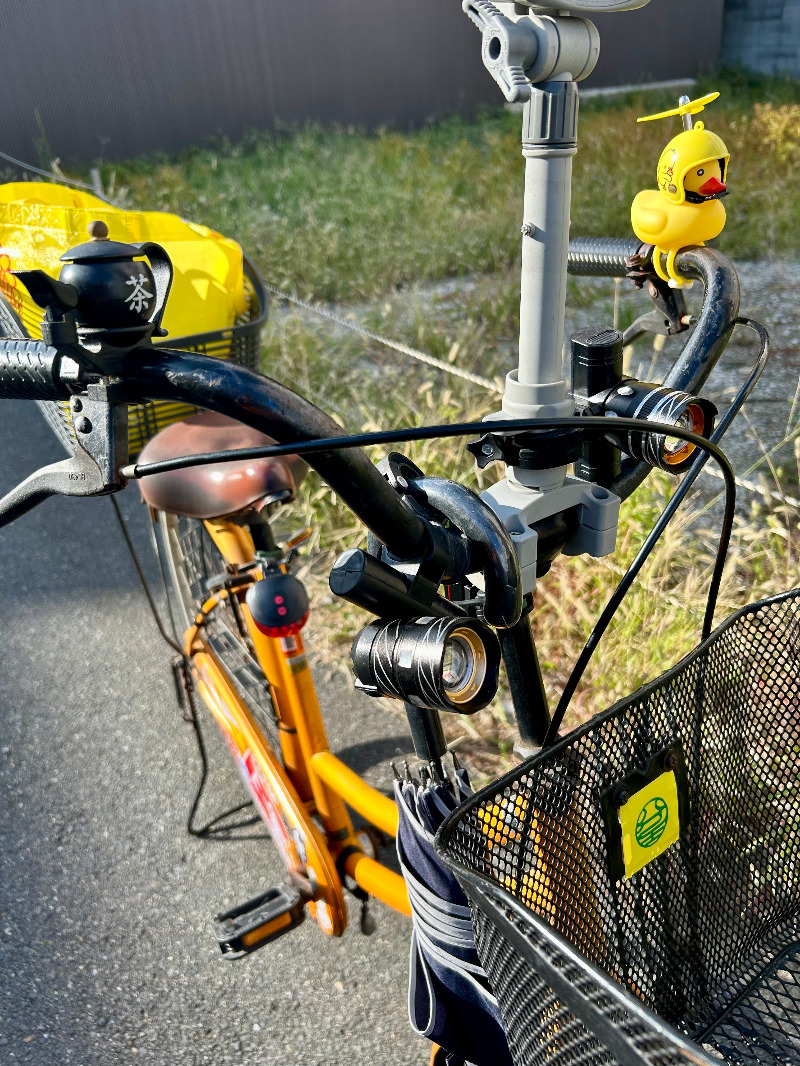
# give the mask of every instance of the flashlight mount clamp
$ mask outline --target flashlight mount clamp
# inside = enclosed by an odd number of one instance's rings
[[[357,549],[346,552],[335,562],[329,578],[332,592],[381,617],[409,617],[415,614],[481,616],[491,627],[511,627],[518,621],[522,608],[519,568],[512,540],[494,512],[472,491],[447,479],[428,477],[403,454],[392,452],[378,466],[388,481],[426,523],[430,536],[429,550],[421,560],[398,560],[375,538],[369,538],[367,553]],[[483,577],[484,593],[478,593],[470,580],[467,590],[465,579],[480,572]],[[442,584],[448,587],[448,597],[458,591],[458,597],[445,599],[437,592]]]
[[[583,432],[577,420],[575,428],[555,430],[549,429],[535,429],[513,434],[486,433],[477,440],[469,442],[466,447],[475,457],[477,466],[482,469],[492,462],[500,461],[511,467],[528,470],[546,470],[558,465],[575,462],[581,456],[584,440]]]

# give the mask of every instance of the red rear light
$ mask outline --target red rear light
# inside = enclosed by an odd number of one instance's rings
[[[300,619],[282,626],[269,626],[260,624],[254,617],[255,625],[260,632],[270,637],[278,638],[282,638],[296,634],[303,628],[307,621],[309,616],[308,608]]]

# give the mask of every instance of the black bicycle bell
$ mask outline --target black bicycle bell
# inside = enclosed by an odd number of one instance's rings
[[[156,306],[157,298],[155,279],[149,265],[141,259],[133,258],[142,255],[142,249],[129,244],[113,241],[108,238],[108,227],[104,221],[92,221],[88,228],[91,240],[66,252],[61,258],[66,264],[60,272],[59,280],[74,287],[78,294],[76,318],[79,325],[96,329],[116,329],[146,325],[150,321]]]

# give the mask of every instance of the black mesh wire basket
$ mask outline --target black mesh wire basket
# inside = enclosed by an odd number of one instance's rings
[[[257,268],[246,255],[243,262],[245,292],[248,299],[248,308],[232,326],[200,334],[182,337],[168,337],[158,343],[171,348],[194,352],[233,361],[254,370],[259,367],[261,333],[268,316],[269,302],[267,290]],[[168,425],[196,413],[197,409],[189,405],[159,401],[149,401],[142,403],[129,405],[129,455],[134,459],[144,446],[155,434]],[[44,416],[68,451],[72,452],[74,436],[68,401],[37,401]],[[0,296],[0,333],[5,336],[26,336],[24,325],[7,303]]]
[[[672,670],[483,790],[454,813],[438,832],[437,851],[458,877],[471,900],[478,949],[499,1001],[516,1066],[697,1063],[798,1064],[800,1053],[800,589],[739,610]]]

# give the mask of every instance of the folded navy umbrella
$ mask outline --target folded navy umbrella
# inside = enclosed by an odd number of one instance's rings
[[[457,769],[454,780],[419,782],[412,778],[394,782],[399,814],[397,850],[411,905],[413,926],[410,959],[409,1014],[412,1026],[419,1035],[428,1037],[467,1066],[513,1066],[497,1004],[475,948],[468,901],[453,874],[439,862],[433,848],[434,834],[446,817],[472,793],[465,769]]]

